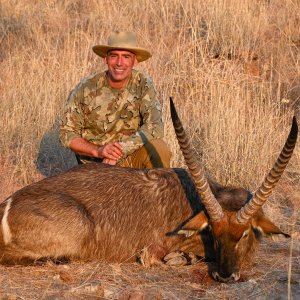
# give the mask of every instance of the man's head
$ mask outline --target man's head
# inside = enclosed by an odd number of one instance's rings
[[[123,50],[110,50],[104,59],[108,67],[108,80],[111,86],[115,88],[121,88],[126,86],[131,74],[132,68],[138,64],[135,54],[129,51]]]
[[[116,31],[109,36],[107,45],[97,45],[93,47],[93,51],[98,55],[103,58],[108,66],[109,82],[112,87],[120,88],[126,85],[130,77],[131,72],[132,68],[140,62],[144,61],[151,57],[151,55],[149,51],[143,48],[137,46],[136,37],[135,33],[129,32],[122,32]]]

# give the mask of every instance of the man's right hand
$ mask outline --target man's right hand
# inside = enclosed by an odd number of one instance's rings
[[[113,160],[105,158],[106,159],[103,159],[102,163],[108,164],[111,165],[116,165],[117,164],[117,160]]]

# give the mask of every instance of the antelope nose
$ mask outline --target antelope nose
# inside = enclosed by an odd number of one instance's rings
[[[221,275],[217,272],[213,272],[212,275],[214,279],[220,282],[226,282],[237,281],[240,277],[239,273],[233,273],[229,276],[225,277],[219,276]]]
[[[232,273],[230,277],[231,277],[233,281],[238,281],[240,277],[240,274],[238,273]]]

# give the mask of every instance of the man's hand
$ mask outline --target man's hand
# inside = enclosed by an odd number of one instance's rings
[[[116,165],[117,164],[117,160],[113,160],[105,158],[106,159],[103,159],[102,163],[108,164],[111,165]]]
[[[102,158],[103,158],[103,163],[106,163],[112,165],[116,165],[117,161],[122,158],[122,146],[117,142],[110,142],[112,143],[108,143],[103,146],[99,147],[98,152],[98,156]]]
[[[81,155],[94,157],[101,158],[103,159],[103,163],[106,163],[112,165],[116,165],[117,161],[122,158],[122,146],[117,142],[111,142],[99,147],[98,145],[89,142],[83,138],[79,137],[74,139],[73,139],[70,144],[70,149],[77,153]]]

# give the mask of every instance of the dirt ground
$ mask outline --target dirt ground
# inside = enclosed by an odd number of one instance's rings
[[[95,262],[85,263],[75,262],[64,265],[56,265],[49,262],[44,265],[28,266],[0,267],[0,291],[1,299],[123,299],[232,299],[293,299],[300,299],[300,263],[299,240],[287,243],[280,243],[275,246],[273,242],[263,243],[252,267],[242,271],[241,279],[237,283],[223,284],[214,281],[207,275],[207,263],[201,262],[193,266],[175,267],[169,267],[165,266],[145,268],[137,264],[107,264],[103,262]],[[290,246],[294,249],[291,257]]]

